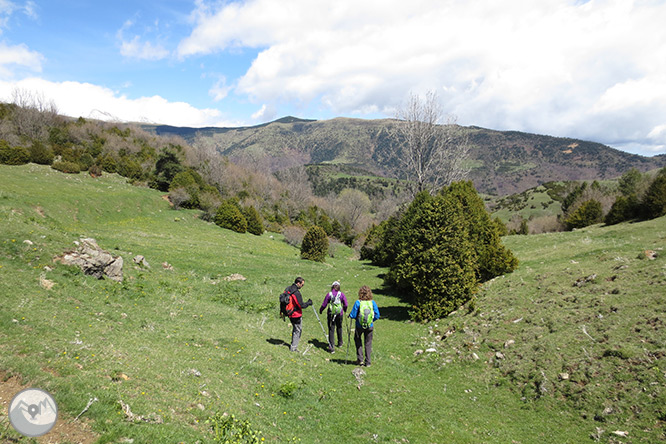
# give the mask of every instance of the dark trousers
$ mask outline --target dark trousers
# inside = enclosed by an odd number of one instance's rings
[[[365,329],[362,328],[357,325],[355,331],[354,339],[357,353],[357,361],[367,366],[371,364],[372,343],[373,335],[373,328]],[[364,361],[363,354],[365,350],[365,359]]]
[[[341,347],[343,344],[343,314],[340,314],[333,316],[330,310],[328,312],[328,325],[329,333],[328,337],[329,343],[329,347],[331,351],[334,349],[335,341],[335,333],[337,332],[338,341],[337,342],[337,347]]]

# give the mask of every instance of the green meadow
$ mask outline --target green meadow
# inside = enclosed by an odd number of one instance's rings
[[[98,399],[81,416],[98,443],[219,443],[212,430],[224,423],[228,432],[254,431],[260,442],[347,443],[513,443],[656,442],[666,439],[666,338],[662,330],[666,315],[666,218],[609,227],[595,226],[574,232],[504,238],[521,262],[517,271],[484,284],[473,302],[447,318],[426,325],[409,322],[409,303],[382,284],[383,269],[358,260],[352,250],[339,246],[323,264],[306,261],[276,233],[239,234],[200,220],[196,211],[173,210],[158,191],[131,186],[120,176],[67,175],[33,164],[18,167],[0,165],[0,374],[4,381],[17,377],[23,384],[48,390],[58,402],[60,421],[73,421],[93,397]],[[382,316],[376,323],[372,367],[354,366],[353,332],[347,360],[348,330],[344,328],[344,346],[331,355],[326,350],[326,339],[311,307],[305,313],[300,353],[289,353],[291,326],[277,315],[277,295],[299,275],[307,280],[302,293],[319,307],[332,282],[337,279],[352,304],[361,285],[371,286]],[[124,260],[123,283],[84,275],[79,269],[52,261],[82,238],[95,238],[101,247]],[[14,433],[4,411],[0,413],[2,442],[38,442]],[[135,255],[143,255],[150,267],[134,264]],[[233,274],[241,274],[246,280],[226,281]],[[124,413],[121,403],[131,408],[133,418]],[[656,252],[656,259],[646,258],[645,250]]]

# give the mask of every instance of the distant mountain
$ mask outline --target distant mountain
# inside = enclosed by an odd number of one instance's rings
[[[142,125],[159,135],[178,135],[191,142],[198,136],[215,145],[221,155],[253,162],[266,162],[273,170],[306,164],[341,164],[363,169],[383,177],[396,177],[400,164],[395,155],[395,143],[389,134],[396,121],[392,119],[369,120],[342,118],[321,121],[300,119],[288,116],[269,123],[249,127],[227,128],[192,128],[161,125]],[[520,192],[546,182],[562,180],[608,179],[618,177],[632,167],[645,171],[666,166],[666,156],[645,157],[620,151],[599,143],[512,131],[496,131],[473,126],[465,128],[472,146],[470,160],[472,169],[469,176],[479,191],[500,196]]]

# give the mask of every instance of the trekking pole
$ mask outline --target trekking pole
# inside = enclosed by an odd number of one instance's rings
[[[312,306],[313,310],[318,321],[320,325],[326,339],[326,341],[329,345],[330,348],[332,348],[323,326],[321,322],[317,312],[313,304]]]

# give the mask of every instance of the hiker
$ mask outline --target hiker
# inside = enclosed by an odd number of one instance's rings
[[[328,333],[329,350],[330,354],[335,352],[334,344],[335,342],[335,336],[336,330],[338,339],[337,347],[341,347],[343,343],[342,331],[343,327],[343,317],[345,312],[347,311],[348,305],[346,297],[340,289],[340,284],[337,280],[331,285],[331,289],[327,294],[318,312],[322,314],[324,309],[328,306],[327,314],[329,334]]]
[[[373,335],[373,323],[380,318],[380,315],[378,307],[372,296],[372,291],[368,286],[364,285],[359,290],[359,300],[356,301],[349,315],[350,318],[356,319],[356,323],[354,339],[357,353],[356,365],[364,365],[368,368],[371,364],[372,343]],[[365,349],[365,360],[362,356]]]
[[[293,307],[293,311],[289,316],[293,328],[292,331],[292,340],[290,348],[290,351],[294,352],[298,351],[297,348],[302,332],[302,309],[312,305],[312,300],[310,299],[304,303],[300,291],[306,281],[301,277],[297,277],[292,285],[284,290],[290,294],[290,303]]]

